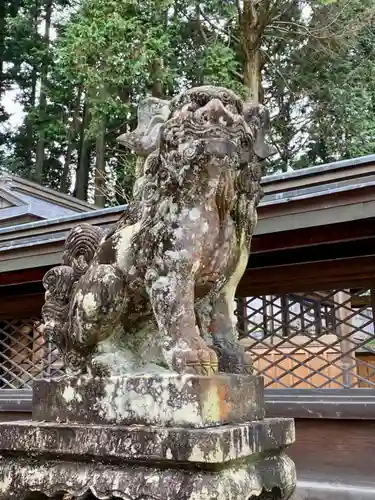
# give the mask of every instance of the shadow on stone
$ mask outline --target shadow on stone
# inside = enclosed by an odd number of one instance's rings
[[[42,493],[38,492],[33,492],[26,495],[22,500],[98,500],[98,498],[91,493],[83,496],[78,497],[76,496],[72,496],[64,492],[57,494],[53,497],[49,497]],[[117,497],[111,497],[110,500],[122,500],[121,498]]]
[[[19,500],[64,500],[64,497],[65,493],[63,492],[59,494],[57,494],[51,498],[40,492],[34,492],[26,494],[26,496]]]
[[[86,498],[85,496],[83,500],[98,500],[97,497],[92,494],[89,494]],[[121,498],[117,497],[111,497],[110,500],[122,500]],[[79,499],[73,498],[72,500],[81,500]]]
[[[247,500],[282,500],[284,497],[281,492],[280,488],[272,488],[272,490],[270,491],[263,491],[260,496],[252,496]]]

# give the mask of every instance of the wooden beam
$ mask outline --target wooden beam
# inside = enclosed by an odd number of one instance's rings
[[[44,275],[50,268],[50,266],[46,266],[38,268],[31,269],[27,269],[20,271],[14,271],[10,272],[0,273],[0,286],[5,286],[21,284],[25,283],[38,282],[42,281]]]
[[[320,226],[330,224],[332,225],[355,220],[365,220],[375,217],[375,201],[364,202],[359,199],[355,203],[338,206],[331,206],[330,197],[326,195],[326,199],[321,206],[316,206],[316,200],[309,205],[309,209],[304,211],[302,202],[295,202],[295,207],[293,211],[287,206],[288,211],[282,215],[281,208],[274,215],[259,211],[259,221],[256,231],[257,235],[276,233],[293,230],[297,230],[303,227],[307,228]]]
[[[1,297],[0,306],[0,318],[11,317],[19,318],[31,316],[40,316],[42,307],[44,303],[44,293],[37,293],[39,294],[22,295],[20,296],[15,294],[3,297]]]
[[[291,264],[282,266],[272,266],[247,270],[238,287],[237,296],[255,296],[302,292],[333,290],[343,288],[357,288],[368,287],[375,281],[375,256],[370,256],[343,259]]]
[[[258,235],[254,235],[251,245],[251,254],[266,252],[275,251],[285,249],[306,247],[314,245],[351,241],[356,240],[356,241],[370,237],[375,236],[375,218],[370,219],[353,221],[331,225],[326,225],[317,227],[307,228],[285,231],[281,233],[275,233]]]
[[[36,248],[30,251],[25,251],[17,252],[16,255],[11,253],[2,259],[0,255],[0,264],[1,268],[0,277],[3,272],[11,272],[25,270],[29,270],[46,266],[52,267],[56,265],[60,265],[63,253],[63,241],[56,251],[56,245]]]
[[[285,192],[296,188],[309,187],[316,185],[327,184],[331,184],[340,180],[353,179],[363,180],[372,175],[374,171],[375,159],[375,155],[357,158],[348,160],[336,161],[329,164],[321,165],[304,169],[297,170],[291,173],[278,174],[267,176],[262,179],[263,188],[266,193],[271,192]]]
[[[250,255],[248,266],[250,269],[257,268],[280,266],[310,262],[325,261],[353,258],[359,258],[366,256],[373,255],[375,251],[375,237],[359,239],[342,242],[334,242],[330,244],[310,245],[303,247],[292,247],[288,249],[282,249],[266,252],[260,252]]]

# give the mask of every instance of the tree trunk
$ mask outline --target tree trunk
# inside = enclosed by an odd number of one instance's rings
[[[67,143],[67,151],[65,157],[64,166],[60,186],[60,191],[64,192],[68,192],[69,186],[68,187],[69,179],[69,172],[72,161],[72,157],[74,149],[76,149],[77,145],[76,137],[78,132],[79,122],[79,116],[81,101],[82,91],[81,87],[78,91],[75,106],[73,112],[73,119],[71,124],[69,125]]]
[[[260,62],[261,58],[260,49],[256,48],[253,50],[247,51],[246,56],[246,61],[244,71],[244,81],[245,85],[249,90],[249,96],[251,100],[254,104],[258,104],[262,101],[261,93],[262,95],[261,88],[262,88],[261,81],[261,66]]]
[[[36,182],[42,183],[43,177],[43,171],[45,155],[45,133],[43,124],[39,131],[39,135],[36,150],[35,178]],[[41,71],[41,79],[40,84],[41,86],[39,104],[39,114],[42,118],[43,122],[45,117],[47,101],[46,91],[46,87],[49,69],[47,64],[44,64]],[[52,12],[53,0],[48,0],[46,4],[44,41],[47,49],[50,41],[50,33]]]
[[[152,86],[152,96],[154,97],[161,98],[165,95],[164,94],[163,84],[160,78],[160,74],[162,67],[162,61],[159,59],[155,59],[152,64],[152,73],[154,76],[154,78]]]
[[[165,91],[162,79],[161,79],[163,67],[164,62],[162,57],[156,57],[152,60],[151,67],[153,77],[152,90],[152,96],[158,98],[163,98],[165,95]],[[169,18],[169,9],[166,9],[157,11],[158,23],[159,25],[164,27],[167,33],[168,28]]]
[[[238,1],[238,14],[241,40],[245,58],[244,71],[244,82],[248,89],[249,98],[255,105],[263,101],[263,91],[261,79],[261,73],[264,62],[262,59],[261,46],[262,37],[267,23],[269,6],[268,2],[260,2],[253,0],[243,0],[243,6]]]
[[[84,105],[81,129],[79,153],[78,158],[78,166],[76,174],[76,181],[74,195],[81,200],[87,200],[87,194],[89,178],[91,154],[91,141],[86,136],[86,132],[88,129],[90,121],[90,112],[88,102],[86,97]]]
[[[29,172],[28,178],[33,179],[33,152],[35,151],[34,132],[34,122],[32,118],[33,112],[36,106],[36,100],[38,76],[38,71],[36,66],[34,65],[31,71],[31,75],[30,96],[27,104],[25,107],[26,114],[25,119],[25,133],[22,154],[25,164],[28,168]],[[39,5],[35,3],[34,7],[30,12],[29,20],[33,27],[33,31],[37,34],[39,19]]]
[[[96,153],[95,176],[95,205],[104,208],[106,199],[105,191],[106,187],[105,160],[105,134],[106,128],[104,118],[100,125],[96,142]]]
[[[37,70],[35,67],[32,69],[31,80],[31,89],[29,103],[27,107],[27,114],[25,118],[25,125],[26,131],[24,149],[23,155],[25,159],[26,166],[30,166],[30,177],[32,177],[31,170],[33,163],[33,156],[32,154],[34,150],[34,125],[33,121],[30,117],[32,111],[35,107],[36,103],[37,72]]]
[[[116,155],[116,173],[115,194],[116,200],[118,204],[124,204],[127,202],[126,197],[122,195],[124,188],[123,181],[123,177],[120,172],[123,167],[121,161],[122,155]],[[123,103],[129,103],[131,86],[124,86],[120,94],[119,95]],[[135,118],[135,124],[129,124],[130,129],[136,128],[137,122]],[[118,144],[116,144],[116,149],[118,148]]]
[[[7,12],[5,0],[0,3],[0,98],[1,100],[5,91],[5,77],[4,73],[5,51],[5,42],[6,20],[6,14]]]

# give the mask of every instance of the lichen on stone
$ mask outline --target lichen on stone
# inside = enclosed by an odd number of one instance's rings
[[[231,91],[223,88],[206,86],[185,91],[170,102],[153,99],[140,103],[137,130],[119,137],[120,142],[135,149],[144,160],[138,171],[133,200],[114,230],[106,235],[98,228],[83,224],[73,229],[66,242],[62,266],[49,271],[44,280],[47,293],[43,313],[46,331],[57,344],[71,373],[119,373],[120,356],[115,355],[123,341],[134,356],[123,353],[124,366],[122,372],[133,372],[150,365],[167,367],[170,371],[208,375],[219,371],[251,373],[251,360],[238,343],[233,308],[234,293],[245,269],[249,252],[250,239],[256,225],[256,206],[262,193],[259,186],[262,161],[271,153],[264,140],[268,125],[267,114],[262,106],[250,107]],[[153,342],[152,359],[147,354],[147,340],[151,341],[157,330],[157,342]],[[100,348],[102,342],[112,343],[112,348]],[[211,307],[199,307],[202,301],[209,303]],[[207,331],[213,342],[206,343]],[[113,332],[121,331],[122,341]]]

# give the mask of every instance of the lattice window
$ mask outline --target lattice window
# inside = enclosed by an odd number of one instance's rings
[[[43,336],[43,328],[38,317],[19,319],[12,318],[4,319],[0,319],[0,389],[11,389],[30,388],[33,380],[37,378],[50,378],[61,374],[61,363],[56,350],[50,343],[46,342]]]
[[[296,293],[283,296],[267,296],[238,299],[238,314],[241,342],[252,354],[256,371],[264,376],[266,387],[279,388],[348,388],[375,387],[375,338],[371,292],[363,290],[339,290],[304,294]],[[62,374],[62,365],[56,349],[44,339],[39,316],[24,319],[14,318],[0,319],[0,389],[29,388],[35,378],[51,378]]]
[[[272,296],[254,297],[238,300],[238,314],[241,342],[252,354],[257,372],[265,377],[265,387],[278,388],[348,388],[375,387],[375,338],[371,294],[369,290],[337,290],[305,294],[289,294],[282,297]]]

